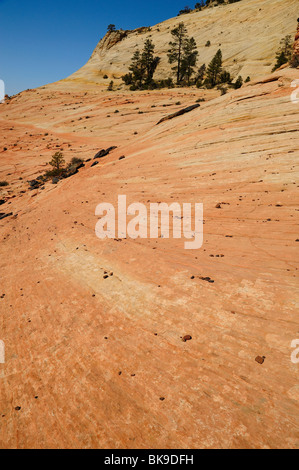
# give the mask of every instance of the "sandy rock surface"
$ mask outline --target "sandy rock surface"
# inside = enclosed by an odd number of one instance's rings
[[[0,188],[0,212],[11,215],[0,220],[1,285],[0,290],[0,338],[6,346],[6,362],[0,365],[0,448],[272,448],[299,448],[299,402],[298,365],[291,362],[291,341],[299,337],[298,310],[298,104],[291,103],[292,81],[298,78],[298,70],[286,68],[222,96],[216,91],[178,89],[149,92],[107,92],[98,87],[61,83],[23,92],[0,106],[0,180],[9,184]],[[135,202],[204,202],[204,243],[200,250],[185,250],[183,239],[97,239],[95,208],[101,201],[116,204],[119,193],[127,195],[128,203]],[[50,157],[60,149],[68,163],[74,156],[89,160],[78,173],[56,184],[49,182],[31,191],[28,182],[48,171]],[[199,109],[156,125],[164,117],[195,103],[204,98]],[[118,146],[94,166],[94,156],[100,149]]]

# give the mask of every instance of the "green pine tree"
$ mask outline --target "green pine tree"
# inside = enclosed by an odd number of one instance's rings
[[[186,77],[188,86],[190,86],[190,81],[191,77],[194,73],[194,67],[196,66],[198,53],[195,39],[193,37],[185,39],[183,46],[183,53],[182,64],[181,68],[182,72],[181,71],[182,79]]]
[[[61,152],[57,152],[52,156],[52,160],[48,163],[53,167],[53,170],[61,171],[63,169],[65,162],[65,161]]]
[[[108,33],[109,32],[113,32],[116,31],[116,28],[114,24],[109,24],[107,28]]]
[[[129,69],[132,74],[133,80],[134,85],[138,87],[138,88],[142,88],[142,86],[146,72],[145,66],[142,62],[141,54],[139,50],[136,50],[132,58],[132,61],[130,66]]]
[[[272,73],[283,65],[291,61],[293,49],[292,48],[292,40],[291,35],[288,35],[280,41],[280,47],[276,55],[276,63],[272,70]]]
[[[207,72],[207,76],[206,83],[212,87],[215,87],[218,82],[219,81],[222,70],[222,53],[220,49],[219,49],[213,58],[208,67]]]
[[[178,26],[171,31],[172,36],[174,40],[169,43],[170,47],[168,54],[169,63],[171,64],[175,63],[173,69],[176,73],[176,81],[178,85],[181,81],[181,72],[183,53],[183,48],[187,33],[187,29],[182,21]]]
[[[160,61],[160,57],[155,57],[154,54],[155,46],[151,40],[147,39],[145,42],[143,51],[141,57],[141,64],[144,68],[146,73],[145,74],[145,82],[148,86],[152,83],[154,73]]]
[[[144,47],[142,53],[140,50],[136,50],[132,58],[131,63],[129,69],[130,73],[126,74],[122,78],[126,85],[131,85],[131,90],[142,89],[147,89],[154,84],[153,76],[158,65],[160,61],[160,58],[154,56],[154,52],[155,46],[151,40],[147,39],[144,44]]]
[[[242,76],[239,76],[236,81],[234,85],[234,88],[237,89],[242,87],[243,85],[243,80]]]

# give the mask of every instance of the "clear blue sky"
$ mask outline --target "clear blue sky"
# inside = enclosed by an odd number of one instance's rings
[[[115,24],[117,28],[128,29],[153,25],[174,16],[187,4],[193,8],[196,0],[189,2],[185,0],[149,0],[145,2],[141,0],[116,0],[112,1],[92,0],[0,0],[0,52],[1,56],[0,65],[0,79],[4,80],[7,94],[11,95],[28,88],[33,88],[65,78],[86,63],[97,43],[105,34],[109,23]]]

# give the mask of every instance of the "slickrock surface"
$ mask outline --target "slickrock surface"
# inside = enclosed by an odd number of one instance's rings
[[[105,37],[86,66],[67,80],[16,95],[0,106],[0,181],[9,183],[0,187],[0,338],[5,344],[5,363],[0,365],[0,448],[299,448],[299,365],[291,362],[292,341],[299,338],[298,302],[298,192],[299,104],[291,101],[292,82],[299,77],[299,70],[286,67],[269,76],[281,38],[294,32],[298,0],[244,0],[238,3],[172,19],[151,28],[127,32],[122,39],[117,32]],[[152,35],[158,55],[167,52],[171,29],[182,19],[199,44],[199,58],[207,64],[220,46],[231,74],[256,79],[245,86],[222,96],[218,90],[176,89],[146,92],[108,91],[104,73],[116,80],[125,72],[133,50]],[[116,204],[118,195],[127,195],[127,203],[175,202],[204,203],[204,243],[200,250],[185,250],[183,239],[97,239],[95,208],[101,201]],[[59,150],[67,162],[77,156],[86,162],[79,172],[55,184],[37,179],[49,169],[48,161]],[[164,57],[157,73],[160,78],[169,77],[169,65]],[[163,119],[200,102],[200,107],[155,125]]]
[[[273,448],[278,447],[299,448],[299,402],[298,365],[291,362],[291,341],[299,337],[298,310],[298,114],[299,108],[290,101],[291,83],[298,75],[298,70],[285,69],[265,79],[219,98],[219,93],[179,89],[153,92],[104,93],[91,87],[84,91],[60,84],[22,93],[0,107],[0,138],[1,180],[8,180],[9,186],[1,188],[1,212],[13,212],[12,216],[0,220],[1,260],[0,337],[6,345],[6,364],[0,364],[0,448],[91,448],[212,448]],[[183,240],[150,239],[100,240],[95,237],[95,207],[101,202],[116,203],[118,194],[126,194],[129,202],[204,202],[204,245],[199,251],[185,250]],[[74,156],[92,159],[99,149],[118,146],[94,167],[91,160],[75,175],[54,185],[50,181],[41,189],[29,190],[27,182],[44,173],[52,154],[60,148],[68,162]],[[162,117],[195,103],[201,97],[207,98],[197,110],[155,126]]]
[[[142,49],[145,39],[151,39],[156,46],[155,52],[162,59],[157,69],[156,78],[165,79],[172,75],[171,66],[168,62],[167,54],[171,38],[171,30],[183,20],[188,30],[188,34],[195,38],[199,53],[198,58],[199,64],[208,64],[219,48],[222,50],[224,63],[234,77],[241,75],[245,80],[247,76],[255,79],[270,73],[275,63],[275,58],[281,39],[287,35],[294,37],[298,12],[298,0],[243,0],[237,3],[210,8],[176,17],[151,27],[147,25],[134,31],[116,32],[109,33],[99,42],[87,64],[68,78],[67,82],[72,81],[83,84],[92,83],[108,84],[111,79],[117,84],[124,86],[120,77],[128,72],[130,61],[135,49]],[[207,41],[211,41],[211,47],[206,47]],[[108,78],[104,79],[105,74]]]

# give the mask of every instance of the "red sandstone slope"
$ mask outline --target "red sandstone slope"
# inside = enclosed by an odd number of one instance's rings
[[[291,362],[291,341],[298,337],[297,227],[298,217],[298,106],[290,101],[291,83],[299,71],[285,70],[276,74],[277,80],[249,86],[202,104],[198,110],[156,126],[160,118],[180,107],[194,103],[202,92],[171,90],[166,92],[115,94],[96,93],[91,87],[87,92],[64,90],[62,85],[25,93],[0,108],[1,141],[2,178],[11,184],[1,192],[10,198],[0,209],[18,216],[0,220],[1,254],[1,313],[0,336],[6,344],[6,364],[0,364],[1,383],[1,447],[159,448],[240,447],[252,448],[299,447],[298,417],[299,411],[298,365]],[[204,246],[198,251],[184,251],[182,240],[98,240],[95,235],[95,206],[101,202],[116,202],[117,194],[126,194],[129,202],[204,202]],[[26,180],[41,174],[54,151],[61,147],[68,160],[73,156],[92,157],[98,149],[117,144],[117,149],[91,169],[91,161],[74,176],[55,185],[47,183],[44,190],[28,191]],[[266,356],[263,365],[254,360],[257,356]],[[182,342],[181,336],[192,335],[192,341]],[[207,282],[200,277],[210,277],[215,283]],[[105,272],[114,274],[104,280]]]

